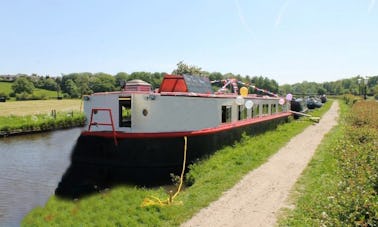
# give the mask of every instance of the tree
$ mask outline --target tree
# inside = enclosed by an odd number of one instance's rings
[[[373,89],[373,91],[375,99],[377,99],[378,101],[378,84],[376,84]]]
[[[223,79],[223,75],[219,72],[213,72],[209,74],[209,79],[212,81],[218,80],[222,80]]]
[[[94,76],[89,79],[89,88],[94,92],[103,92],[114,91],[115,89],[115,78],[111,75],[103,73],[96,73]]]
[[[160,85],[163,79],[164,75],[168,74],[164,72],[156,72],[152,74],[152,81],[150,81],[151,84],[153,88],[158,88]]]
[[[255,76],[251,78],[252,85],[253,83],[256,87],[267,90],[274,93],[277,93],[279,89],[278,83],[274,80],[272,80],[266,77],[258,76],[260,77]]]
[[[323,95],[326,94],[326,90],[324,88],[320,87],[319,86],[317,94],[319,95]]]
[[[16,94],[25,93],[30,94],[33,92],[34,86],[32,82],[30,81],[25,77],[18,77],[12,85],[11,87],[14,93]]]
[[[120,72],[116,74],[115,77],[115,87],[120,88],[120,87],[124,81],[125,82],[129,80],[128,79],[129,75],[127,73],[123,72]]]
[[[79,89],[77,87],[75,83],[72,79],[68,79],[67,81],[66,79],[64,86],[65,84],[66,91],[70,96],[72,98],[78,98],[80,95]]]
[[[181,60],[178,64],[177,62],[177,68],[174,70],[173,70],[172,74],[179,75],[187,74],[194,75],[202,75],[201,70],[201,68],[196,66],[190,65],[192,66],[190,66],[186,64],[182,61]]]
[[[93,93],[89,86],[90,75],[86,73],[85,74],[81,74],[76,78],[74,82],[75,82],[80,94],[80,98],[81,97],[84,95],[88,95]]]
[[[44,80],[44,84],[42,88],[47,89],[45,90],[55,91],[57,87],[57,84],[55,80],[51,78],[48,78]]]

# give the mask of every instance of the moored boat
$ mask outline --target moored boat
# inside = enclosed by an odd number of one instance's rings
[[[245,87],[239,90],[236,80],[230,80],[217,92],[213,92],[211,82],[206,78],[187,75],[166,75],[163,80],[158,90],[153,90],[149,84],[143,81],[135,80],[127,82],[122,91],[114,92],[98,93],[84,97],[84,110],[87,117],[87,130],[83,131],[79,137],[71,155],[71,164],[64,175],[56,190],[56,194],[61,196],[76,197],[84,193],[96,190],[109,185],[120,183],[134,183],[146,185],[151,185],[169,181],[171,173],[177,175],[181,170],[184,156],[188,165],[212,153],[226,145],[230,145],[241,138],[243,133],[250,134],[257,134],[270,129],[274,129],[278,124],[285,122],[291,114],[285,100],[276,96],[258,96],[254,94],[247,94]],[[226,92],[226,85],[231,85],[233,93]]]

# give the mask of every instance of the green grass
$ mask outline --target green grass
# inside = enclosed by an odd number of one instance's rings
[[[155,206],[142,207],[141,205],[144,199],[150,196],[156,196],[163,199],[169,197],[164,189],[149,189],[130,186],[122,186],[76,201],[61,200],[53,195],[44,207],[35,208],[22,221],[22,226],[69,225],[89,226],[93,225],[102,226],[178,226],[208,204],[221,196],[223,192],[237,183],[245,174],[266,162],[271,155],[275,153],[282,147],[294,136],[301,132],[308,126],[313,123],[304,119],[277,126],[276,130],[266,132],[260,135],[251,137],[246,136],[238,143],[220,150],[213,155],[209,159],[203,160],[191,166],[185,181],[192,186],[186,188],[176,197],[176,201],[182,201],[181,205]],[[316,116],[322,115],[330,106],[332,102],[329,102],[322,108],[312,113]]]
[[[18,133],[33,132],[43,131],[57,129],[66,128],[84,125],[85,117],[83,113],[79,112],[57,112],[55,116],[48,114],[41,114],[21,116],[9,115],[11,116],[0,116],[0,135],[9,135]]]
[[[12,83],[8,82],[0,82],[0,93],[4,93],[8,95],[12,92],[12,88],[11,87]]]
[[[24,101],[8,102],[0,103],[0,116],[12,116],[10,115],[19,116],[29,115],[46,114],[51,113],[52,110],[56,110],[58,112],[63,112],[82,111],[83,101],[79,99],[66,99],[60,100],[52,99],[50,100],[34,100]]]
[[[52,91],[38,88],[36,88],[33,90],[33,94],[39,97],[44,97],[56,99],[57,96],[57,92],[56,91]]]
[[[35,88],[33,91],[33,95],[37,97],[40,97],[44,99],[49,99],[54,98],[54,100],[57,96],[57,92],[38,88]],[[14,102],[15,98],[10,98],[9,95],[13,91],[11,87],[12,86],[12,82],[0,82],[0,94],[4,93],[4,94],[8,95],[8,99],[9,97],[12,102],[13,100]]]
[[[327,211],[319,203],[319,201],[323,201],[327,202],[327,199],[333,197],[328,192],[330,188],[336,189],[339,178],[336,172],[336,167],[337,161],[331,152],[328,152],[331,148],[343,134],[341,127],[335,127],[323,138],[325,138],[322,143],[318,148],[310,163],[303,173],[303,175],[295,185],[295,190],[291,195],[291,199],[297,208],[294,215],[287,209],[283,211],[286,214],[279,220],[280,226],[321,226],[321,220],[315,220],[315,218],[320,217],[322,213]],[[310,211],[315,208],[319,209],[315,212]],[[314,212],[317,217],[314,217]],[[285,216],[287,219],[283,220]],[[300,199],[297,197],[301,196]]]
[[[294,210],[285,209],[279,221],[279,226],[378,226],[378,145],[378,104],[375,102],[365,102],[361,101],[354,103],[348,102],[349,106],[340,101],[341,107],[341,111],[340,124],[331,130],[321,144],[309,165],[296,185],[292,195],[292,202],[296,204]]]

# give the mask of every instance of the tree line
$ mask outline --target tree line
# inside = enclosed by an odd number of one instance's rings
[[[333,95],[337,95],[352,94],[357,96],[362,95],[366,92],[367,96],[373,96],[378,100],[378,76],[373,76],[368,78],[367,85],[361,76],[356,76],[351,78],[343,79],[331,82],[327,82],[319,83],[303,81],[304,82],[289,85],[288,84],[280,86],[280,91],[285,94],[289,93],[301,95],[320,95],[324,94]]]
[[[79,98],[86,95],[98,92],[107,92],[120,90],[122,81],[127,81],[135,79],[140,79],[151,84],[153,88],[158,88],[163,78],[168,73],[164,72],[142,72],[129,73],[121,72],[114,75],[103,73],[91,73],[87,72],[64,74],[58,77],[40,76],[36,74],[28,75],[18,75],[16,80],[13,82],[12,87],[13,92],[9,95],[12,97],[22,94],[25,96],[32,94],[35,87],[57,92],[57,97],[68,98]],[[370,77],[367,85],[359,83],[358,76],[331,82],[318,83],[305,81],[291,85],[287,84],[279,86],[275,80],[260,76],[252,76],[229,73],[223,74],[219,72],[208,72],[201,69],[200,67],[188,65],[182,62],[179,62],[176,69],[170,74],[180,75],[185,74],[198,75],[208,77],[210,81],[223,80],[233,78],[243,82],[271,92],[283,95],[290,93],[298,95],[319,95],[328,94],[337,95],[350,94],[359,95],[364,93],[366,87],[366,93],[371,96],[375,95],[378,100],[378,76]]]

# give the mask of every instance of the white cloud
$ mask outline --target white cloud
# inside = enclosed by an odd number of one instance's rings
[[[370,3],[368,9],[368,13],[370,13],[374,7],[375,6],[375,2],[377,1],[373,0],[370,0]]]
[[[283,16],[285,13],[289,4],[290,0],[286,0],[283,5],[282,5],[278,14],[276,18],[275,25],[275,27],[277,27],[281,24]]]
[[[245,28],[246,30],[253,39],[254,35],[251,28],[247,22],[245,18],[239,2],[238,0],[234,0],[237,10],[240,21]]]

